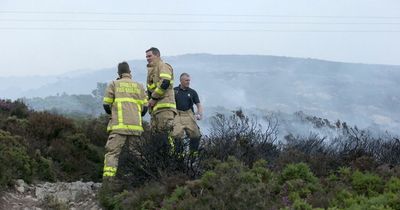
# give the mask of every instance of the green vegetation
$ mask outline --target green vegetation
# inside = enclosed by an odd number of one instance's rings
[[[37,112],[29,110],[25,104],[20,101],[0,100],[0,160],[2,164],[0,166],[0,187],[4,187],[11,184],[13,179],[23,179],[29,182],[37,180],[50,181],[67,181],[82,180],[101,181],[104,147],[106,137],[99,139],[99,137],[107,136],[106,131],[106,123],[105,118],[101,117],[94,119],[85,119],[75,120],[62,116],[45,112]]]
[[[240,111],[235,111],[232,116],[215,115],[212,130],[208,136],[204,137],[201,151],[195,167],[189,164],[183,167],[175,167],[177,162],[181,161],[178,157],[165,155],[163,160],[152,164],[142,165],[151,176],[145,173],[138,173],[127,180],[137,184],[121,193],[101,193],[99,199],[107,209],[161,209],[165,210],[180,209],[300,209],[399,209],[400,199],[400,167],[398,159],[388,158],[392,155],[399,156],[400,142],[397,137],[375,138],[364,131],[346,126],[338,125],[340,135],[332,141],[328,142],[314,134],[307,137],[288,135],[285,142],[277,143],[274,120],[270,120],[271,125],[267,125],[264,131]],[[132,162],[139,163],[149,160],[157,153],[147,148],[140,151],[145,158],[132,160]],[[144,145],[151,145],[156,142],[145,135]],[[140,167],[130,166],[126,172],[140,171]]]
[[[328,179],[324,177],[316,178],[306,163],[289,164],[280,172],[273,172],[264,164],[258,164],[265,161],[259,161],[250,168],[233,157],[229,157],[227,161],[217,163],[214,168],[205,172],[199,179],[183,182],[171,188],[171,183],[153,181],[136,189],[118,194],[106,201],[102,200],[109,209],[163,209],[167,210],[178,209],[319,209],[400,209],[399,179],[393,176],[388,180],[380,179],[377,175],[370,172],[350,171],[351,180],[344,176],[340,175],[340,171],[333,172]]]
[[[270,119],[268,125],[260,126],[240,111],[236,111],[231,116],[215,115],[209,136],[203,137],[200,151],[197,156],[177,154],[159,148],[159,139],[152,139],[149,132],[148,124],[144,123],[145,131],[142,141],[136,145],[136,151],[125,149],[121,157],[119,173],[123,174],[123,192],[116,192],[103,188],[98,196],[99,200],[106,209],[264,209],[400,209],[400,138],[387,135],[383,137],[372,137],[368,132],[337,123],[338,136],[331,141],[312,133],[307,137],[288,135],[283,139],[278,139],[276,121]],[[108,119],[105,115],[95,118],[79,117],[75,116],[71,118],[46,112],[38,112],[30,110],[20,101],[0,100],[0,181],[0,187],[11,185],[13,180],[21,178],[29,182],[37,180],[50,181],[64,181],[83,180],[100,182],[103,163],[104,147],[107,138],[106,127]],[[63,208],[63,204],[55,202],[48,202],[51,207]]]

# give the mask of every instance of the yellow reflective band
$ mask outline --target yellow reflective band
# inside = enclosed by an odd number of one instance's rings
[[[108,172],[104,172],[103,175],[103,177],[112,177],[116,175],[115,173]]]
[[[147,103],[147,99],[142,100],[130,98],[117,98],[116,97],[115,102],[131,102],[136,104],[140,104],[141,105]]]
[[[116,92],[129,93],[139,93],[139,89],[132,87],[117,87],[116,90]]]
[[[143,131],[143,127],[139,125],[128,125],[120,124],[118,125],[108,126],[107,129],[107,131],[116,130],[121,130],[121,129],[125,130],[142,131]]]
[[[109,176],[115,176],[116,174],[117,168],[108,166],[104,166],[103,171],[103,175],[104,177]]]
[[[116,172],[117,170],[117,168],[116,167],[108,166],[104,166],[103,170],[105,171],[112,172]]]
[[[156,103],[156,104],[153,109],[153,111],[155,111],[161,108],[176,108],[176,104],[172,103]]]
[[[118,118],[118,123],[121,124],[123,124],[123,113],[122,106],[122,102],[117,102],[117,110],[118,116],[117,120]]]
[[[140,131],[144,131],[142,124],[141,112],[143,104],[147,103],[147,99],[141,100],[130,98],[116,98],[113,102],[117,104],[117,117],[118,125],[107,126],[107,130],[108,132],[114,130],[127,130]],[[130,102],[136,104],[138,109],[139,123],[139,125],[127,125],[123,123],[123,114],[122,103],[124,102]]]
[[[174,140],[169,134],[168,137],[168,141],[170,145],[173,149],[174,151],[175,149],[175,147]]]
[[[170,80],[172,79],[172,75],[170,74],[164,73],[160,73],[159,77],[160,75],[160,78],[164,78]]]
[[[141,115],[142,109],[141,105],[137,104],[138,111],[139,121],[139,125],[142,126],[142,119]]]
[[[160,94],[158,95],[163,96],[165,92],[164,91],[164,90],[160,88],[156,88],[155,91],[155,93]]]
[[[154,83],[152,84],[148,84],[147,87],[149,90],[154,90],[156,88],[156,84]]]
[[[115,101],[114,100],[113,98],[105,97],[104,96],[103,101],[104,103],[111,104]]]
[[[136,89],[137,85],[137,84],[125,82],[120,82],[119,85],[119,87],[126,87],[130,88],[135,87]]]

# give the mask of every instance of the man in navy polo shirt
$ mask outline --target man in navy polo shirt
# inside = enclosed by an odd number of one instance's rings
[[[176,107],[178,114],[174,120],[174,126],[173,135],[175,139],[177,145],[182,145],[183,139],[185,135],[190,138],[189,149],[191,154],[196,153],[198,149],[201,135],[199,128],[195,120],[201,120],[203,115],[203,108],[201,104],[197,93],[194,89],[190,88],[190,75],[186,73],[182,73],[180,76],[180,85],[174,88],[175,96]],[[193,105],[196,105],[197,109],[197,112],[194,112]]]

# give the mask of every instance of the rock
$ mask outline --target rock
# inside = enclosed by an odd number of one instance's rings
[[[15,180],[15,189],[4,192],[0,198],[0,209],[8,209],[39,210],[51,208],[58,203],[61,205],[70,209],[83,210],[81,209],[102,210],[96,198],[96,194],[101,187],[101,183],[87,182],[87,183],[80,181],[68,183],[64,182],[50,183],[46,182],[41,184],[31,185],[26,184],[23,180]]]
[[[25,180],[19,179],[16,181],[15,188],[19,193],[24,193],[25,191],[28,187],[28,185],[23,181]]]

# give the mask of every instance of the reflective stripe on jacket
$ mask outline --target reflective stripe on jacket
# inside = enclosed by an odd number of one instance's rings
[[[175,95],[174,97],[173,84],[174,76],[172,67],[168,64],[159,59],[147,65],[148,69],[147,82],[147,90],[151,92],[151,96],[158,99],[157,102],[153,108],[153,113],[160,109],[172,109],[176,112]],[[161,84],[164,79],[170,81],[169,87],[165,90],[161,88]]]
[[[147,104],[147,98],[142,84],[133,81],[130,74],[122,74],[121,79],[111,82],[106,89],[105,94],[103,100],[104,104],[108,104],[111,105],[111,118],[108,125],[107,130],[108,132],[121,134],[128,135],[140,135],[143,131],[141,114],[143,106]]]

